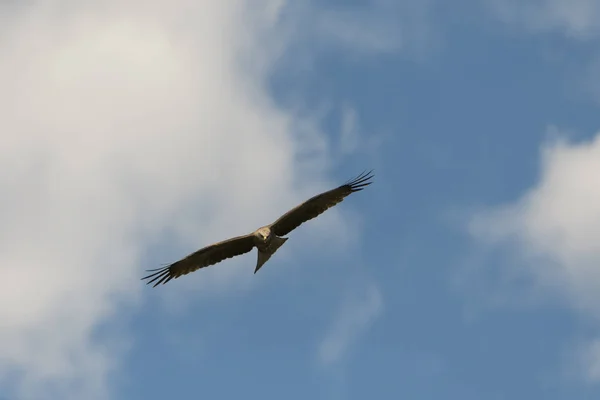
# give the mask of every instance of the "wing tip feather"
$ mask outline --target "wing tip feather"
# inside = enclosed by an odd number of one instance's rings
[[[348,186],[352,192],[356,192],[362,190],[373,182],[371,179],[374,177],[373,169],[367,171],[365,170],[360,174],[356,177],[346,182],[344,186]]]
[[[142,280],[149,279],[146,283],[148,285],[154,283],[153,287],[167,283],[175,277],[171,272],[172,264],[158,268],[146,270],[148,272],[152,272],[152,273],[140,279]],[[374,177],[373,169],[367,171],[365,170],[355,177],[347,181],[343,186],[348,187],[351,192],[357,192],[362,190],[374,181],[370,180]]]
[[[153,286],[154,288],[160,284],[164,284],[171,280],[174,276],[171,273],[170,269],[171,265],[168,265],[160,268],[147,270],[147,272],[153,272],[140,280],[149,279],[146,283],[147,285],[151,284],[155,282]]]

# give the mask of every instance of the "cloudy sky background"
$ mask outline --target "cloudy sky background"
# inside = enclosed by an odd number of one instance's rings
[[[0,273],[0,400],[88,399],[93,400],[257,396],[275,399],[451,398],[472,399],[596,399],[600,394],[600,11],[600,2],[589,0],[462,0],[451,3],[439,0],[306,1],[116,1],[0,2]],[[153,289],[139,280],[145,269],[158,267],[209,243],[256,229],[315,193],[337,185],[369,168],[376,168],[375,184],[309,224],[303,225],[258,274],[252,275],[256,254],[249,254]]]

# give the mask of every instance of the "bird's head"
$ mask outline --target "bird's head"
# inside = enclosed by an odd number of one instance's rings
[[[258,236],[263,242],[267,242],[271,234],[270,229],[266,227],[262,227],[264,228],[260,228],[257,232]]]

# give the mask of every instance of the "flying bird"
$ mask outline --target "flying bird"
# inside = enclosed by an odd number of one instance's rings
[[[154,287],[160,284],[164,284],[171,280],[208,266],[213,265],[229,258],[250,252],[255,246],[258,250],[258,258],[254,273],[258,271],[269,259],[289,238],[284,237],[303,223],[314,218],[341,202],[350,194],[362,190],[371,183],[372,171],[362,173],[357,177],[334,189],[324,192],[313,197],[287,212],[271,224],[260,228],[249,234],[228,239],[205,247],[189,255],[182,259],[164,267],[147,271],[153,273],[142,278],[150,280],[146,284],[154,283]]]

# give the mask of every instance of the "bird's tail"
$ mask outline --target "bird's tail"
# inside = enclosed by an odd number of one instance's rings
[[[282,238],[277,236],[273,236],[271,240],[269,252],[258,251],[258,257],[256,267],[254,273],[258,272],[258,271],[269,259],[289,238]]]

